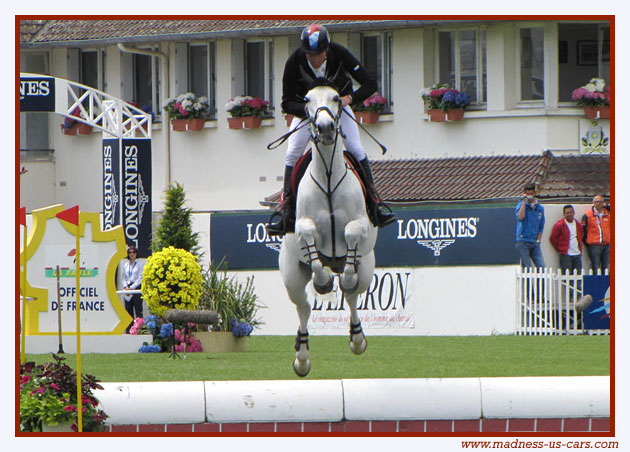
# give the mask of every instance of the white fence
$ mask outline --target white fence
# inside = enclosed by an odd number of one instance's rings
[[[576,303],[582,297],[583,275],[593,275],[592,269],[587,272],[562,274],[561,269],[543,268],[527,268],[517,270],[517,319],[516,335],[547,335],[580,334],[587,333],[582,324],[582,313],[576,309]],[[597,330],[597,333],[609,333],[609,330]],[[608,270],[604,273],[608,276]],[[599,269],[597,274],[601,275]]]

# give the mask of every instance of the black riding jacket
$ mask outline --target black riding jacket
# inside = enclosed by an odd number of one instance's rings
[[[350,94],[353,100],[353,104],[361,103],[377,90],[377,84],[368,74],[356,57],[347,49],[339,44],[330,41],[327,52],[326,77],[331,78],[335,76],[341,63],[343,68],[333,81],[342,96]],[[312,79],[317,78],[309,65],[304,50],[298,48],[290,56],[285,65],[283,77],[283,91],[281,107],[284,112],[301,118],[305,118],[305,103],[303,99],[310,88],[311,80],[306,79],[300,70],[300,66]],[[359,89],[354,92],[350,76],[360,84]]]

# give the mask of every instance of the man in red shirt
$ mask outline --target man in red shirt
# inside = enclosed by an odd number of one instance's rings
[[[564,218],[558,221],[553,227],[549,240],[553,246],[560,255],[560,266],[563,274],[576,272],[581,274],[582,266],[582,257],[581,259],[583,236],[583,230],[582,225],[575,221],[575,212],[573,206],[566,204],[563,208],[563,214]]]

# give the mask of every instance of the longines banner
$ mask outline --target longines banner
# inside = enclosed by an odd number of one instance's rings
[[[127,244],[137,246],[140,258],[150,255],[150,242],[152,229],[151,174],[151,139],[121,139],[103,139],[103,228],[106,230],[121,223],[121,217]]]
[[[515,247],[515,212],[513,207],[476,207],[451,209],[408,209],[395,211],[398,222],[380,230],[375,249],[377,267],[414,266],[517,264],[518,256]],[[243,213],[223,213],[211,215],[211,258],[218,263],[223,257],[229,269],[251,269],[278,268],[278,254],[281,242],[277,237],[271,237],[266,234],[265,225],[269,218],[269,210]]]
[[[21,77],[20,82],[20,112],[55,112],[55,79],[51,77]]]

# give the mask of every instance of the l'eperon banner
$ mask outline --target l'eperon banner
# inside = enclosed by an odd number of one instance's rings
[[[59,220],[55,215],[64,210],[62,204],[32,211],[33,220],[26,247],[27,283],[27,296],[24,326],[27,335],[58,335],[58,311],[61,312],[62,333],[67,334],[76,334],[76,263],[77,255],[76,248],[75,227]],[[122,226],[117,226],[105,231],[100,228],[100,213],[79,212],[80,245],[79,262],[80,281],[79,285],[81,320],[81,334],[122,334],[132,319],[126,311],[116,291],[116,270],[120,261],[126,257],[126,246]],[[57,289],[57,276],[60,281],[59,297]]]

